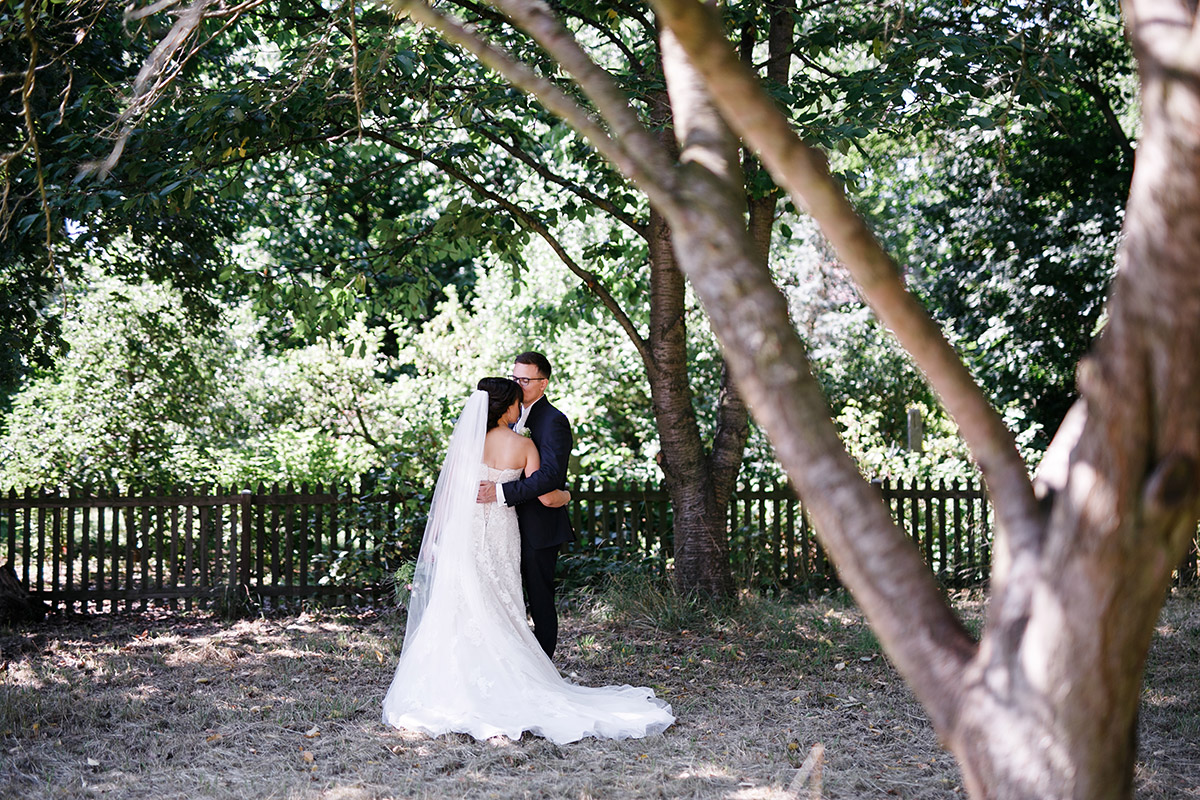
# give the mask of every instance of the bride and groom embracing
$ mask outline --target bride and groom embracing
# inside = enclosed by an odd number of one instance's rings
[[[550,660],[557,640],[557,617],[554,604],[554,573],[558,548],[573,537],[565,507],[570,498],[564,487],[572,440],[569,421],[544,397],[552,367],[541,353],[529,352],[516,356],[512,378],[483,378],[467,401],[453,432],[436,488],[414,575],[402,653],[383,706],[383,720],[390,725],[435,736],[454,731],[482,739],[500,735],[516,740],[527,730],[559,744],[587,737],[622,739],[659,733],[675,722],[670,707],[648,688],[624,686],[584,687],[564,679]],[[523,575],[534,631],[529,630],[522,590]]]

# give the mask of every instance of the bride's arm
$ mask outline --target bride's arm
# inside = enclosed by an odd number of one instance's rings
[[[538,499],[543,505],[553,508],[565,506],[570,500],[569,490],[557,489],[540,495]],[[527,439],[526,460],[524,471],[526,477],[533,475],[540,467],[540,456],[536,446]]]

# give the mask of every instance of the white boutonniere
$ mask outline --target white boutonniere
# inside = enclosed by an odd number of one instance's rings
[[[531,438],[531,433],[529,429],[523,426],[519,426],[514,428],[514,432],[526,438]]]

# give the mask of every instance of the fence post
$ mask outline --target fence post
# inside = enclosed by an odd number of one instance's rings
[[[137,522],[138,535],[135,541],[138,547],[138,569],[142,596],[138,605],[139,609],[144,611],[149,606],[144,593],[151,587],[150,570],[149,566],[151,549],[150,538],[151,499],[153,492],[150,487],[145,487],[141,493],[142,505],[137,509],[140,513]]]
[[[136,567],[135,565],[136,545],[135,521],[136,515],[136,491],[131,488],[126,493],[128,502],[124,519],[125,524],[124,557],[124,606],[126,611],[131,611],[134,603]]]
[[[251,560],[252,550],[252,511],[255,495],[251,489],[247,488],[240,492],[240,507],[241,544],[239,578],[239,585],[248,595],[250,591],[252,564]]]
[[[81,533],[79,551],[80,566],[79,587],[82,592],[86,593],[89,587],[90,581],[89,567],[90,563],[90,529],[91,509],[87,501],[90,496],[90,489],[86,485],[77,493],[81,500]],[[88,609],[87,599],[84,597],[80,599],[79,613],[86,613]]]
[[[18,497],[15,487],[10,489],[8,496],[9,502],[13,504],[8,508],[7,519],[7,555],[8,563],[13,567],[15,573],[17,564],[17,548],[16,527],[17,529],[16,501]]]

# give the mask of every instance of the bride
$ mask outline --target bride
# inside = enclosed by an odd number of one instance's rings
[[[588,736],[617,739],[641,737],[660,732],[675,722],[669,705],[655,697],[652,689],[627,686],[585,687],[563,680],[527,625],[520,579],[520,539],[515,508],[475,501],[479,480],[506,481],[537,471],[540,461],[535,445],[507,427],[519,418],[521,390],[516,382],[503,378],[484,378],[470,397],[455,428],[436,488],[415,572],[402,653],[382,708],[384,723],[434,736],[450,732],[466,733],[480,740],[500,735],[516,740],[527,730],[562,745]],[[567,492],[551,492],[540,499],[549,506],[567,502]]]

